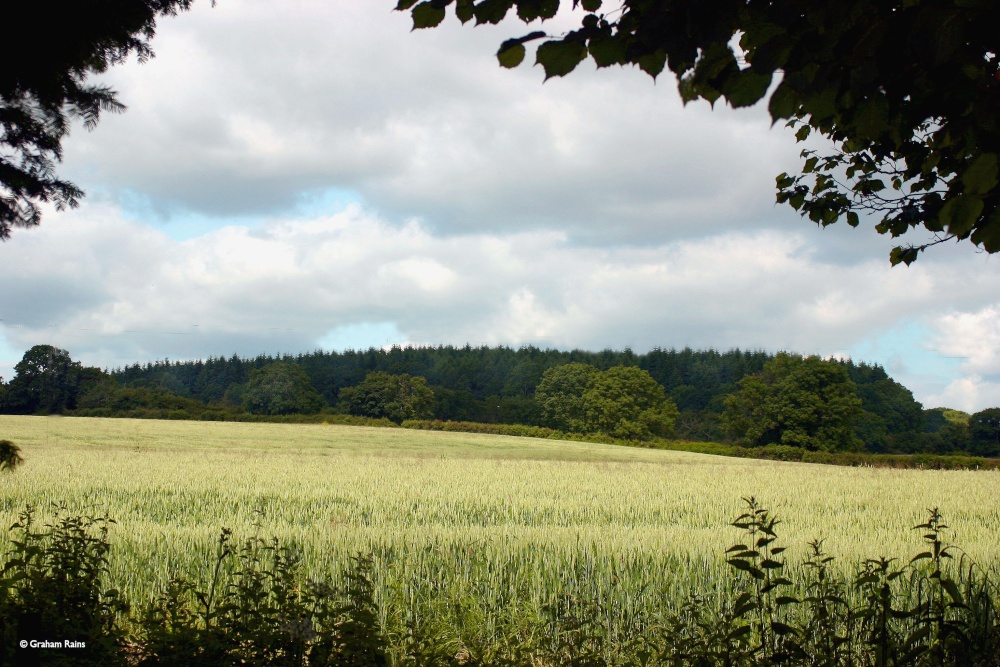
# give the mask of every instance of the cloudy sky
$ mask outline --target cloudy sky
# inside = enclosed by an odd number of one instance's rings
[[[203,0],[189,13],[159,23],[153,61],[123,65],[103,76],[130,109],[68,139],[61,173],[89,193],[79,210],[48,214],[40,228],[17,231],[1,248],[0,373],[8,378],[26,348],[43,342],[64,347],[85,364],[111,367],[141,361],[411,344],[533,345],[560,348],[748,348],[839,355],[880,363],[926,405],[975,410],[1000,404],[1000,260],[960,245],[936,248],[912,267],[889,268],[891,241],[866,228],[821,229],[774,203],[774,176],[797,168],[800,147],[783,127],[771,127],[764,107],[736,111],[700,103],[682,107],[672,80],[654,82],[636,70],[580,68],[568,78],[545,82],[538,67],[500,70],[493,55],[503,38],[524,34],[523,24],[463,28],[452,16],[438,29],[411,33],[408,15],[392,12],[393,0],[287,0],[221,0],[215,8]],[[558,33],[563,17],[545,27]]]

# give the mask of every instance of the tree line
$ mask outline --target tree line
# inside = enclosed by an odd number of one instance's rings
[[[1000,407],[970,415],[941,407],[927,410],[877,364],[762,351],[654,350],[641,355],[629,350],[563,351],[530,347],[399,347],[242,358],[237,355],[190,361],[163,360],[108,370],[83,366],[66,351],[45,344],[28,349],[9,383],[0,382],[0,411],[7,414],[69,414],[230,420],[241,415],[277,416],[347,414],[396,422],[415,419],[543,426],[575,433],[601,433],[618,439],[639,440],[659,437],[736,443],[746,446],[785,445],[811,450],[893,453],[969,453],[981,456],[1000,456]]]

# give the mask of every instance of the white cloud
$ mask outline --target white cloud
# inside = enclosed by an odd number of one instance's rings
[[[964,371],[978,375],[988,375],[1000,377],[1000,305],[993,304],[973,312],[950,313],[940,317],[937,323],[938,335],[935,340],[937,349],[943,354],[964,359],[962,366]],[[1000,394],[997,394],[998,403],[1000,403]]]
[[[925,407],[948,407],[974,413],[989,407],[1000,407],[1000,382],[988,381],[977,375],[972,375],[955,379],[949,383],[941,393],[927,396],[925,400]]]

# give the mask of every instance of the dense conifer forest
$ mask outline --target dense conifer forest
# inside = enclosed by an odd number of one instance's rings
[[[280,361],[301,365],[314,386],[331,407],[338,404],[341,390],[358,385],[373,371],[424,377],[434,393],[433,418],[443,420],[544,425],[543,414],[533,395],[546,370],[569,363],[584,363],[604,370],[617,366],[636,366],[648,372],[680,410],[675,436],[692,439],[723,440],[727,438],[721,423],[725,397],[736,391],[742,378],[760,372],[775,355],[764,351],[668,350],[656,349],[641,355],[630,350],[590,352],[581,350],[563,351],[533,347],[433,347],[398,347],[339,352],[318,351],[296,355],[218,358],[176,362],[166,360],[113,370],[111,375],[124,385],[155,387],[208,404],[238,404],[239,388],[247,382],[250,372]],[[920,435],[925,428],[922,407],[907,389],[890,378],[881,366],[848,360],[840,362],[855,384],[864,411],[857,426],[869,451],[908,451],[924,449]]]

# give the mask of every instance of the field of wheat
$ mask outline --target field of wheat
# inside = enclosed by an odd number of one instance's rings
[[[890,556],[905,561],[921,547],[920,532],[911,530],[933,506],[941,507],[954,541],[976,561],[990,567],[999,562],[1000,472],[866,469],[761,461],[606,445],[471,434],[321,425],[219,423],[1,416],[0,435],[20,445],[27,463],[0,478],[0,520],[8,527],[30,503],[43,523],[60,504],[70,513],[106,514],[114,520],[110,576],[130,600],[140,604],[152,598],[170,577],[180,574],[202,580],[209,576],[216,541],[223,526],[232,530],[236,542],[251,536],[276,537],[301,552],[306,575],[334,579],[353,552],[373,553],[381,599],[415,608],[430,598],[475,601],[485,628],[504,610],[535,607],[566,591],[604,601],[612,614],[623,614],[725,586],[723,552],[739,534],[727,525],[742,508],[741,497],[754,495],[783,520],[778,531],[791,566],[801,557],[809,540],[820,537],[845,573],[864,557]]]

